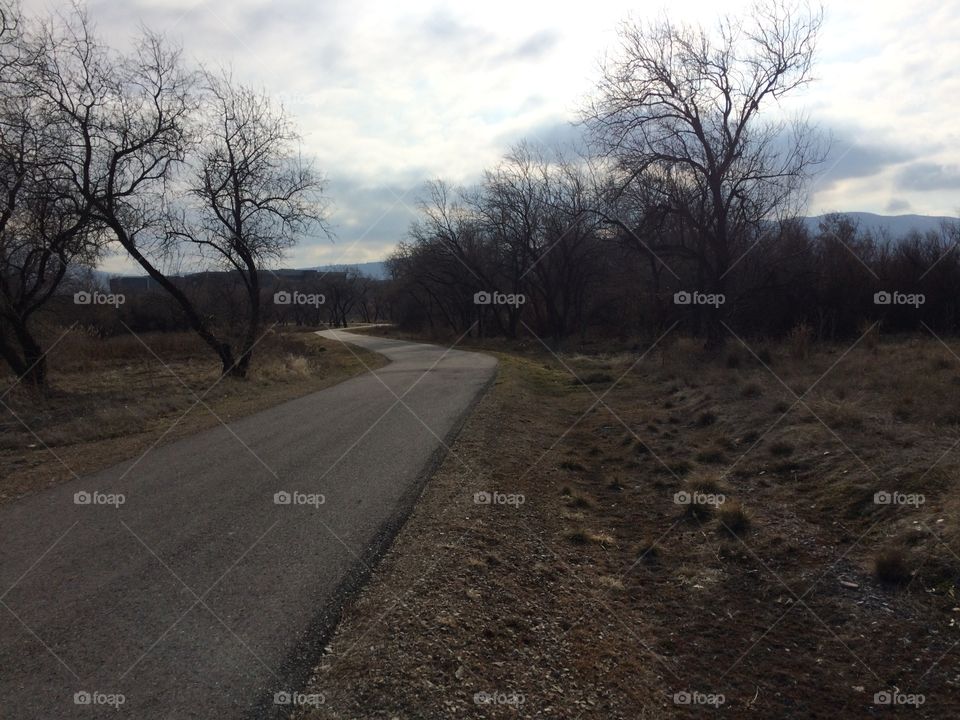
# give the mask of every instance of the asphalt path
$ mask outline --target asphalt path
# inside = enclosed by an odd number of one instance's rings
[[[392,362],[335,386],[148,451],[114,467],[19,500],[0,509],[0,718],[246,718],[283,716],[293,703],[321,703],[325,698],[298,695],[345,598],[357,588],[411,510],[424,483],[495,372],[496,360],[479,353],[327,330],[322,336],[382,353]]]

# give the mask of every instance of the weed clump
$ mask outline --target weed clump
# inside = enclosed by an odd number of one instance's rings
[[[724,504],[725,498],[720,483],[710,477],[696,477],[685,482],[684,489],[675,494],[674,501],[678,504],[683,506],[683,514],[688,518],[700,520],[706,520],[711,516],[718,506]]]
[[[905,584],[910,580],[912,576],[907,559],[906,552],[901,548],[894,547],[882,550],[875,556],[873,564],[873,572],[877,580],[884,584],[897,586]]]
[[[722,504],[717,510],[717,517],[722,526],[727,532],[738,536],[744,534],[750,527],[752,523],[752,519],[750,515],[740,503],[734,502]]]
[[[697,419],[696,423],[698,427],[707,427],[716,423],[718,419],[716,413],[709,411],[704,411]]]

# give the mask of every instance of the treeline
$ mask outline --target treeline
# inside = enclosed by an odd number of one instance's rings
[[[581,167],[571,162],[550,163],[527,146],[520,146],[501,167],[487,173],[481,186],[467,191],[455,191],[441,182],[431,185],[429,198],[421,204],[422,217],[411,229],[409,241],[402,242],[387,263],[399,298],[393,308],[397,320],[402,326],[464,332],[476,326],[477,333],[515,336],[531,323],[548,337],[561,338],[592,323],[598,313],[618,311],[603,300],[603,287],[618,265],[603,239],[610,232],[595,210],[595,191]],[[489,304],[476,296],[489,292]]]
[[[597,88],[581,114],[587,146],[567,155],[521,143],[475,187],[457,189],[438,181],[426,193],[419,218],[388,264],[399,294],[393,307],[400,325],[440,334],[534,335],[556,347],[588,335],[655,336],[673,327],[704,338],[707,349],[717,349],[734,334],[780,336],[798,327],[825,340],[851,336],[878,321],[892,331],[923,327],[950,334],[959,330],[955,292],[960,275],[957,228],[893,239],[861,230],[847,218],[833,215],[811,231],[797,216],[809,182],[826,156],[826,145],[815,127],[783,116],[776,101],[808,83],[822,14],[792,2],[762,2],[749,17],[721,21],[715,29],[673,24],[667,19],[625,23]]]
[[[37,317],[72,292],[70,285],[108,251],[121,251],[136,263],[169,301],[168,326],[185,325],[198,334],[220,361],[224,374],[246,376],[265,315],[263,273],[305,234],[325,233],[323,179],[300,152],[299,137],[289,117],[264,93],[239,83],[227,73],[191,67],[183,61],[180,51],[158,35],[145,31],[131,52],[120,53],[101,40],[81,7],[48,18],[24,16],[17,7],[0,0],[0,356],[27,384],[46,385],[47,360],[37,328]],[[175,280],[175,267],[228,270],[237,279],[227,311],[199,305],[197,296]],[[92,323],[102,296],[95,293],[87,304],[78,300],[75,312]]]
[[[260,294],[261,322],[267,327],[347,327],[350,322],[371,323],[388,322],[391,316],[391,291],[387,281],[366,276],[351,265],[323,272],[262,270]],[[63,326],[75,327],[90,335],[105,338],[132,333],[191,331],[191,326],[179,303],[161,287],[142,277],[111,279],[106,289],[98,279],[88,275],[65,280],[60,292],[47,303],[45,314]],[[196,273],[171,278],[196,309],[205,316],[215,319],[220,327],[239,330],[246,325],[246,288],[239,273]],[[75,298],[86,295],[87,302],[78,303]]]
[[[622,195],[613,207],[593,165],[539,155],[528,146],[520,146],[475,188],[455,190],[439,182],[431,186],[419,219],[387,263],[394,282],[393,319],[407,329],[442,335],[504,336],[534,335],[556,348],[591,337],[655,337],[670,328],[706,338],[709,322],[718,316],[736,334],[780,338],[802,325],[818,339],[831,340],[853,337],[875,323],[888,332],[922,330],[925,325],[939,334],[960,333],[960,262],[958,225],[896,237],[859,227],[855,220],[842,214],[827,215],[815,229],[799,218],[768,222],[730,244],[735,257],[721,293],[711,293],[698,257],[696,235],[668,213],[653,219],[640,207],[628,208]]]

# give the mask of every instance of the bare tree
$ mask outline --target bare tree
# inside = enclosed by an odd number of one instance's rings
[[[471,208],[493,251],[494,268],[492,289],[517,294],[525,294],[528,272],[547,248],[543,231],[546,208],[546,163],[540,153],[526,143],[520,143],[512,149],[497,167],[484,173],[484,181],[476,191],[468,196]],[[504,328],[508,337],[516,337],[523,306],[514,305],[503,308],[480,308],[493,314]],[[500,313],[506,313],[506,322],[500,322]]]
[[[759,233],[763,222],[788,208],[822,154],[816,135],[805,121],[768,120],[760,111],[810,81],[816,39],[823,13],[778,0],[756,4],[749,19],[724,18],[713,33],[704,28],[674,24],[667,18],[647,23],[626,22],[620,30],[621,46],[618,55],[606,65],[596,98],[585,113],[595,145],[618,163],[621,189],[637,183],[647,186],[652,208],[680,215],[693,232],[700,290],[724,295],[729,274]],[[717,312],[708,325],[708,346],[716,347],[724,341]]]
[[[481,186],[471,196],[471,207],[489,243],[495,248],[497,289],[530,297],[532,310],[556,347],[584,315],[587,283],[596,254],[595,249],[597,214],[592,210],[597,205],[585,170],[558,153],[548,155],[544,150],[528,143],[519,143],[494,170],[486,172]],[[516,337],[524,305],[505,307],[507,336]]]
[[[239,274],[246,297],[246,322],[236,351],[230,346],[223,371],[245,377],[258,335],[261,315],[261,273],[266,265],[281,258],[303,233],[318,228],[326,232],[322,199],[323,182],[317,172],[299,153],[299,138],[282,108],[275,106],[267,95],[234,83],[228,75],[206,73],[201,108],[201,127],[188,193],[194,202],[179,212],[168,228],[167,240],[190,242],[201,254]]]
[[[551,340],[558,350],[565,337],[578,328],[583,331],[590,302],[588,296],[598,294],[599,276],[604,267],[603,254],[599,252],[600,230],[597,215],[592,211],[597,205],[595,190],[587,173],[578,164],[561,158],[544,171],[543,182],[546,209],[543,220],[543,239],[531,266],[527,271],[530,286],[538,299],[532,307],[544,309],[543,327],[549,328]]]
[[[324,276],[322,286],[325,297],[325,306],[329,324],[334,327],[346,328],[350,317],[355,308],[362,299],[362,293],[366,285],[366,281],[359,273],[356,267],[345,267],[340,271],[327,272]]]
[[[433,315],[438,311],[449,326],[463,332],[479,325],[478,332],[483,333],[483,317],[478,324],[474,293],[497,288],[497,279],[493,274],[496,265],[492,260],[494,251],[485,240],[484,235],[469,202],[464,202],[464,191],[439,180],[428,184],[425,198],[417,205],[421,215],[410,227],[410,244],[401,243],[397,256],[406,266],[416,268],[417,299],[433,325]],[[499,315],[494,314],[495,322],[501,325]]]
[[[97,38],[84,11],[76,10],[71,16],[46,23],[37,41],[45,47],[34,95],[47,105],[65,139],[58,159],[68,179],[91,209],[93,220],[103,225],[117,243],[179,304],[189,324],[226,364],[230,359],[228,345],[215,336],[206,319],[198,313],[186,295],[162,269],[164,247],[158,241],[166,190],[175,167],[183,161],[189,140],[188,125],[193,108],[194,77],[182,68],[179,51],[168,46],[160,36],[146,33],[131,54],[123,56],[109,50]]]
[[[295,146],[296,137],[287,118],[262,95],[233,85],[227,78],[204,73],[202,77],[184,68],[179,50],[147,31],[133,53],[123,57],[105,48],[94,34],[85,13],[77,10],[68,20],[48,25],[43,40],[49,48],[36,91],[50,106],[68,137],[61,160],[75,186],[92,208],[94,221],[101,222],[134,260],[179,304],[190,326],[219,356],[224,374],[246,376],[260,321],[260,270],[265,262],[279,257],[307,227],[323,220],[319,200],[320,182],[311,167],[301,159]],[[163,267],[182,257],[185,240],[195,251],[239,272],[248,302],[245,327],[237,349],[213,320],[200,313],[183,288]],[[177,171],[188,163],[193,172],[184,189],[193,203],[172,208],[171,198],[181,178]]]
[[[23,23],[19,7],[14,4],[5,1],[0,3],[0,72],[0,83],[7,84],[9,70],[19,64],[23,50],[22,39],[22,29]]]
[[[41,341],[33,325],[33,319],[60,287],[71,264],[79,260],[90,263],[96,255],[96,228],[91,219],[90,207],[63,174],[58,155],[66,138],[46,108],[30,96],[42,47],[30,46],[25,40],[22,20],[12,9],[0,7],[0,65],[3,70],[3,81],[0,85],[0,354],[17,375],[35,386],[45,386],[47,382],[47,364]]]

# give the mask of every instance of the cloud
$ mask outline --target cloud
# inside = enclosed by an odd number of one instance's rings
[[[915,162],[903,168],[896,176],[896,183],[897,187],[904,190],[921,191],[946,190],[960,189],[960,167],[932,162]]]
[[[511,51],[501,56],[505,61],[527,60],[536,60],[550,52],[559,44],[560,38],[559,34],[552,30],[544,30],[531,35]]]
[[[866,143],[852,140],[845,130],[841,135],[835,136],[825,161],[822,166],[823,180],[829,183],[834,183],[843,180],[875,176],[894,166],[907,162],[917,157],[917,153],[906,147],[883,143]]]
[[[402,30],[407,47],[416,47],[425,53],[440,51],[444,54],[455,51],[462,57],[468,57],[496,45],[496,35],[483,28],[469,23],[457,17],[448,10],[439,10],[432,13],[420,22],[408,23]]]
[[[127,48],[143,24],[183,44],[185,59],[233,67],[235,78],[265,88],[288,108],[304,135],[304,149],[330,177],[337,244],[318,239],[303,244],[303,255],[336,253],[352,246],[358,262],[396,242],[405,233],[410,210],[393,206],[393,196],[436,176],[468,184],[505,154],[510,145],[524,139],[550,146],[580,142],[583,128],[569,124],[596,83],[603,52],[616,46],[615,28],[627,13],[621,0],[555,4],[546,13],[542,5],[511,0],[486,0],[482,3],[440,3],[435,0],[281,0],[234,0],[230,4],[193,0],[88,0],[90,13],[105,39]],[[954,98],[960,95],[960,43],[960,9],[938,0],[914,0],[913,4],[877,3],[866,14],[854,2],[832,5],[818,47],[817,82],[783,102],[787,113],[810,114],[835,132],[834,146],[812,189],[830,208],[884,210],[909,202],[912,211],[943,215],[955,209],[960,170],[960,134],[943,120],[953,115]],[[672,0],[670,14],[707,23],[719,12],[739,13],[746,3],[735,0]],[[27,11],[44,12],[64,3],[57,0],[21,0]],[[638,18],[657,12],[639,9]]]
[[[497,136],[495,142],[506,150],[511,146],[519,142],[524,141],[543,146],[548,149],[558,148],[562,149],[579,148],[584,146],[586,134],[586,129],[584,125],[569,120],[557,118],[552,118],[531,125],[509,130]]]
[[[455,58],[466,66],[481,66],[492,67],[539,61],[557,47],[560,41],[560,35],[555,29],[542,29],[517,40],[509,36],[457,18],[448,9],[433,13],[418,24],[410,25],[402,31],[405,37],[403,43],[406,48],[413,49],[423,60],[432,57]]]
[[[305,238],[291,253],[288,262],[294,265],[340,263],[382,259],[407,235],[411,222],[415,219],[417,206],[427,178],[409,178],[403,183],[372,183],[362,177],[345,175],[331,178],[326,193],[332,200],[328,221],[334,240],[323,237]]]
[[[885,211],[889,213],[905,213],[911,210],[912,206],[910,202],[901,198],[891,198],[885,207]]]

